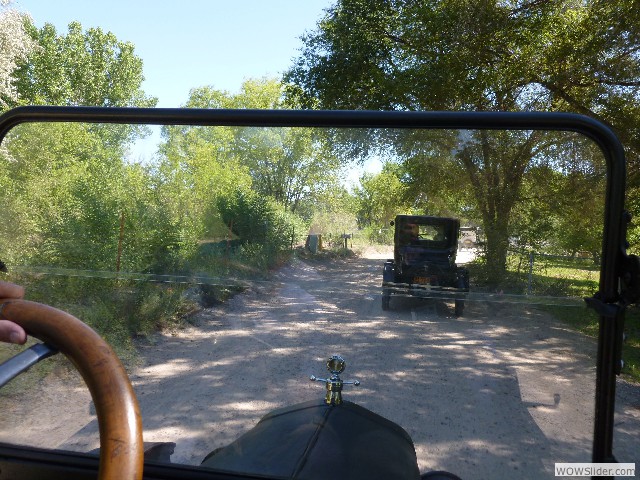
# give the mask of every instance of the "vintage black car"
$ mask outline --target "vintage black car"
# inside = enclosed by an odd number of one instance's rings
[[[456,264],[456,257],[460,227],[460,221],[454,218],[414,215],[397,215],[391,223],[394,228],[394,258],[386,261],[383,268],[382,310],[389,310],[392,294],[427,296],[452,294],[455,304],[455,316],[463,315],[464,305],[463,293],[469,291],[469,274],[467,269]]]

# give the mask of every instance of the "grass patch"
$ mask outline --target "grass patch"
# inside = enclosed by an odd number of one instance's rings
[[[634,306],[627,309],[625,321],[625,331],[627,335],[627,339],[623,347],[622,355],[625,365],[623,369],[623,373],[630,375],[635,382],[640,382],[640,307]]]
[[[79,276],[44,274],[11,273],[6,280],[25,286],[28,300],[44,303],[68,312],[92,327],[107,341],[125,364],[134,364],[137,354],[134,340],[163,330],[180,328],[184,326],[190,315],[201,308],[221,303],[244,290],[242,280],[268,279],[270,271],[285,262],[292,252],[278,250],[268,245],[256,244],[242,244],[234,248],[212,249],[199,251],[174,274],[183,278],[165,282],[167,272],[157,272],[153,275],[121,278],[104,278],[104,272],[80,272]],[[194,283],[180,283],[190,278],[194,278]]]
[[[540,307],[571,328],[586,335],[594,338],[598,338],[599,326],[599,318],[597,314],[593,309],[587,308],[571,308],[549,305]]]
[[[199,267],[179,272],[183,276],[208,277],[213,283],[200,285],[185,283],[165,283],[157,281],[93,277],[89,276],[67,276],[63,275],[12,273],[2,279],[25,286],[27,299],[46,304],[65,311],[78,318],[98,332],[113,349],[125,366],[134,366],[138,359],[136,341],[160,331],[182,328],[192,314],[202,308],[222,303],[245,289],[235,280],[266,278],[270,270],[287,259],[291,252],[269,252],[267,247],[251,245],[232,250],[222,255],[199,256],[193,264]],[[63,355],[56,355],[19,376],[3,389],[3,394],[10,395],[35,387],[53,371],[70,372],[73,368]],[[0,344],[0,363],[24,350],[24,346]],[[37,341],[30,338],[27,347]]]
[[[68,312],[95,329],[112,347],[125,364],[131,362],[135,357],[135,348],[133,338],[167,328],[178,326],[182,323],[185,316],[196,307],[183,293],[190,285],[182,285],[103,278],[52,276],[12,275],[9,280],[25,286],[28,299],[47,304]]]
[[[627,340],[623,346],[622,357],[624,361],[624,366],[621,373],[633,382],[640,382],[640,307],[634,306],[626,309],[625,322],[625,331],[627,335]],[[580,309],[566,308],[554,306],[547,306],[542,308],[570,327],[591,337],[597,338],[599,333],[599,317],[595,311],[591,309]]]
[[[480,257],[468,265],[472,284],[476,289],[520,295],[534,295],[568,297],[586,297],[591,296],[598,290],[599,268],[591,259],[536,255],[532,266],[528,255],[510,255],[507,259],[507,269],[501,276],[501,281],[497,284],[488,283],[489,274],[484,259]]]

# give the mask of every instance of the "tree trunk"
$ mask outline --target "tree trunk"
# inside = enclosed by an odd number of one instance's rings
[[[508,217],[491,221],[485,221],[487,279],[488,283],[494,285],[499,284],[504,278],[504,274],[506,270],[506,265],[508,250]]]
[[[486,241],[487,281],[491,284],[498,284],[503,280],[506,269],[509,240],[509,226],[512,209],[518,197],[524,172],[532,156],[532,150],[538,137],[536,131],[524,138],[505,133],[491,135],[482,130],[478,135],[478,142],[466,146],[459,154],[471,182],[476,203],[482,215]]]

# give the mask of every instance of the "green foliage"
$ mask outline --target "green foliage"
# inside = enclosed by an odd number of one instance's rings
[[[394,245],[394,231],[393,227],[389,226],[385,226],[379,227],[371,225],[373,226],[368,226],[362,229],[361,234],[363,236],[372,244],[387,245]]]
[[[66,264],[73,258],[96,263],[104,269],[107,255],[105,250],[109,235],[109,211],[114,209],[113,183],[118,169],[118,161],[110,150],[83,125],[73,124],[60,124],[44,125],[28,124],[16,129],[6,143],[10,157],[2,163],[7,172],[5,188],[0,195],[4,197],[7,206],[5,215],[13,217],[19,222],[10,227],[11,245],[4,245],[8,256],[12,261],[18,253],[23,258],[51,265]],[[77,251],[78,238],[97,241],[96,245],[82,252]]]
[[[0,4],[0,45],[2,45],[0,52],[0,110],[17,101],[18,97],[18,93],[12,82],[14,71],[17,67],[19,62],[24,60],[35,45],[25,28],[29,16],[12,8],[9,1],[3,0]]]
[[[591,296],[597,291],[599,278],[599,266],[589,257],[574,257],[550,255],[534,253],[532,266],[530,252],[513,253],[507,257],[507,268],[500,282],[495,282],[491,277],[491,272],[488,268],[485,260],[480,258],[469,264],[470,276],[473,280],[474,290],[505,293],[506,294],[560,297],[567,296],[581,298]]]
[[[301,203],[314,198],[330,184],[340,165],[328,145],[325,132],[320,129],[298,128],[183,128],[164,129],[169,142],[177,141],[187,145],[182,151],[193,150],[192,142],[210,150],[219,162],[228,162],[234,159],[240,169],[250,175],[252,188],[262,195],[272,197],[289,211],[298,212]],[[276,109],[296,107],[284,100],[281,82],[273,79],[263,79],[245,81],[239,94],[231,94],[208,87],[202,87],[192,90],[186,106],[192,108],[231,108]],[[184,135],[186,131],[194,133],[187,139]]]
[[[632,217],[631,223],[628,227],[627,237],[630,245],[630,252],[637,255],[640,254],[640,223],[638,220],[640,217],[640,187],[636,186],[631,186],[633,187],[627,188],[627,192],[625,204]]]
[[[43,302],[67,311],[98,331],[116,349],[117,353],[125,358],[131,358],[134,346],[132,340],[135,336],[149,334],[161,329],[179,326],[183,321],[183,317],[194,309],[195,305],[187,299],[184,293],[189,285],[169,285],[160,283],[129,281],[120,279],[58,276],[36,277],[28,275],[13,275],[8,279],[26,287],[30,300]]]
[[[158,165],[152,171],[152,186],[149,191],[153,196],[153,203],[161,207],[154,207],[165,216],[164,223],[155,226],[151,220],[148,224],[149,231],[157,230],[157,257],[177,259],[162,266],[165,271],[177,267],[188,270],[194,255],[198,258],[198,246],[201,242],[214,243],[227,238],[227,230],[215,206],[218,199],[232,196],[238,190],[250,190],[251,178],[246,167],[242,166],[235,155],[227,153],[232,140],[231,128],[175,127],[164,128],[165,143],[161,145]],[[182,264],[178,265],[178,258],[182,258]],[[169,226],[170,232],[162,231]],[[210,266],[215,270],[219,267]]]
[[[599,258],[602,243],[605,191],[605,171],[604,158],[592,143],[572,136],[553,143],[545,153],[549,157],[560,161],[562,163],[552,163],[548,160],[529,167],[523,180],[519,201],[515,204],[510,228],[512,241],[516,241],[517,247],[540,252],[575,256],[578,253],[587,253],[595,259]]]
[[[322,210],[317,210],[311,222],[310,232],[315,233],[319,233],[324,235],[328,234],[337,235],[353,233],[358,229],[356,218],[354,214],[350,212],[340,210],[336,211]]]
[[[338,109],[524,111],[530,110],[575,111],[592,116],[612,125],[625,143],[632,163],[636,163],[640,149],[638,131],[640,62],[637,55],[640,14],[632,1],[601,2],[594,0],[577,4],[570,0],[555,2],[479,2],[468,0],[443,0],[428,2],[341,0],[329,9],[316,30],[303,37],[305,45],[301,55],[284,79],[291,84],[287,93],[308,107]],[[519,132],[494,136],[476,134],[459,151],[449,151],[449,159],[442,170],[431,168],[429,153],[437,142],[431,141],[417,150],[406,148],[392,138],[370,135],[369,140],[392,148],[416,180],[413,185],[425,185],[423,192],[430,202],[435,184],[463,186],[452,174],[464,173],[468,189],[467,203],[459,196],[447,197],[465,215],[477,215],[485,231],[488,263],[497,282],[506,267],[506,252],[513,214],[522,186],[523,175],[529,166],[540,161],[545,138],[535,132]],[[366,143],[355,138],[353,152]],[[427,177],[426,172],[435,172],[438,176]],[[440,153],[439,161],[447,159]]]
[[[224,222],[232,233],[237,236],[245,251],[255,258],[258,252],[265,255],[269,262],[276,260],[279,253],[291,248],[297,231],[306,231],[303,222],[294,215],[286,211],[271,199],[265,198],[253,192],[238,190],[233,195],[219,198],[216,207]]]
[[[112,32],[104,32],[99,28],[90,28],[84,32],[80,23],[71,22],[67,34],[59,34],[53,25],[47,23],[40,29],[28,23],[28,29],[35,47],[14,71],[12,84],[19,94],[19,101],[13,102],[9,106],[24,105],[71,105],[117,107],[154,107],[158,99],[146,95],[141,87],[143,80],[143,62],[135,53],[133,44],[118,40]],[[148,133],[145,127],[130,125],[94,125],[89,129],[113,148],[123,148],[128,143]]]
[[[3,143],[0,198],[3,204],[0,252],[11,270],[15,265],[57,267],[68,269],[116,271],[118,260],[122,271],[162,271],[168,268],[175,269],[186,249],[182,228],[163,198],[156,172],[122,161],[128,144],[145,131],[136,126],[56,124],[24,124],[13,130]],[[50,24],[39,30],[30,25],[31,36],[37,45],[15,72],[15,86],[23,103],[36,104],[119,106],[153,106],[156,102],[141,91],[142,62],[134,53],[132,44],[120,42],[111,34],[94,28],[83,33],[80,24],[72,23],[68,35],[59,35]],[[30,298],[54,304],[75,314],[97,329],[122,353],[130,352],[132,335],[149,332],[173,324],[177,314],[184,311],[183,287],[170,287],[158,284],[135,285],[123,280],[90,278],[84,277],[14,277],[28,287]],[[122,247],[122,258],[118,258],[119,242]]]
[[[145,95],[141,88],[144,78],[142,70],[142,60],[135,55],[133,43],[120,41],[110,32],[105,33],[99,28],[93,28],[83,31],[81,24],[76,21],[69,24],[67,34],[59,34],[53,25],[47,24],[39,30],[31,24],[30,28],[31,36],[38,46],[19,67],[14,74],[14,84],[20,95],[23,104],[77,105],[122,107],[127,106],[154,106],[157,100]]]
[[[627,310],[625,324],[625,331],[627,335],[627,339],[623,347],[623,359],[625,363],[623,370],[623,374],[629,374],[636,382],[640,381],[640,312],[637,306],[633,306]]]
[[[407,187],[402,180],[402,168],[397,164],[386,162],[379,174],[365,173],[360,179],[360,187],[354,188],[354,195],[357,200],[357,211],[359,226],[364,227],[386,228],[396,215],[405,212],[409,207],[406,196]]]

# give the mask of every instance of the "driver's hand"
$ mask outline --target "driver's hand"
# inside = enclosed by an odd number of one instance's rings
[[[27,336],[23,328],[11,321],[0,319],[0,341],[19,344],[23,344],[26,342]],[[0,301],[7,299],[18,299],[24,297],[24,288],[18,285],[6,282],[0,281]]]

